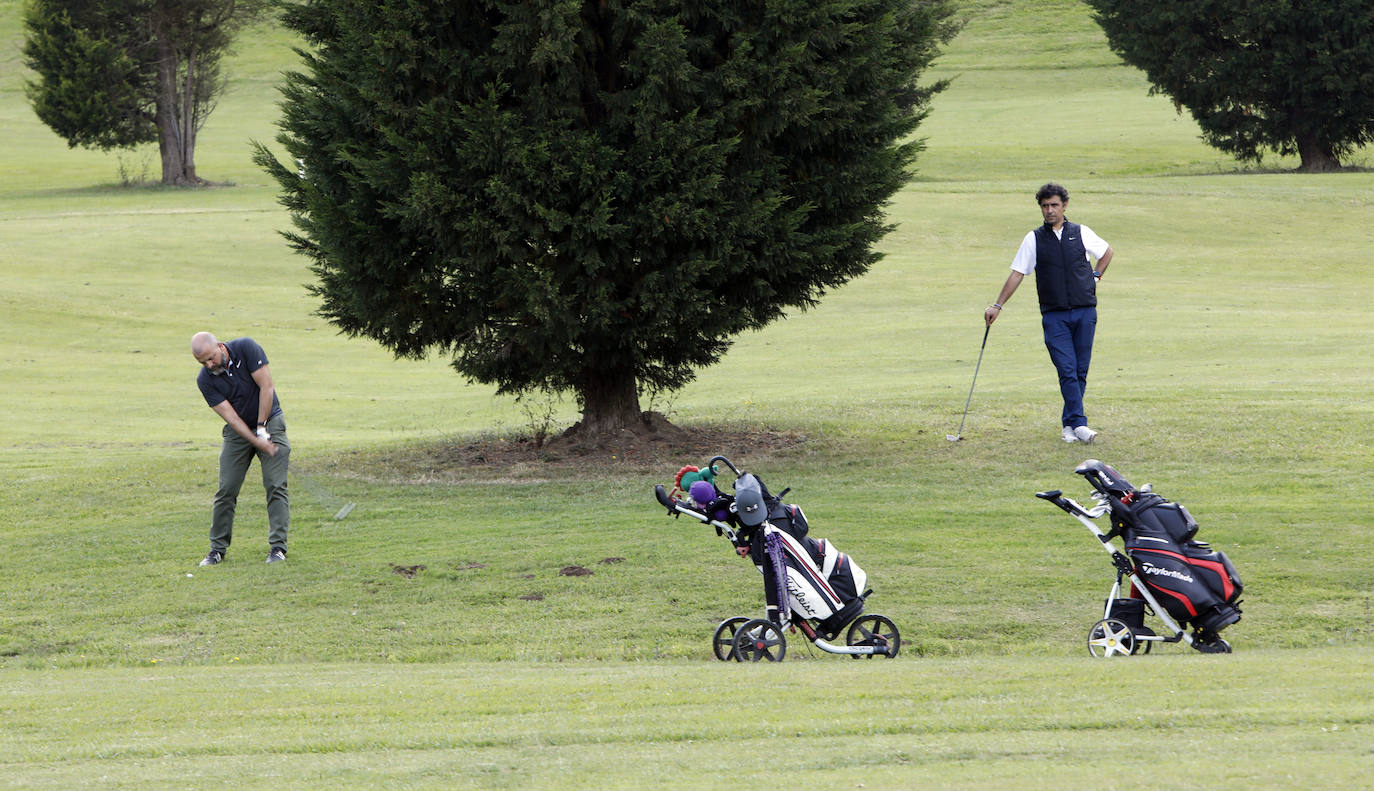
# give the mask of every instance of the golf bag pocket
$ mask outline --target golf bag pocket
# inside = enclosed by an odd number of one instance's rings
[[[785,576],[784,585],[790,610],[801,618],[822,620],[832,615],[845,604],[845,600],[837,593],[813,559],[807,547],[783,531],[770,526],[765,527],[766,534],[778,538],[776,544],[781,549]],[[765,567],[765,588],[770,587],[769,568]],[[806,543],[819,543],[810,540]]]
[[[849,602],[859,597],[867,584],[866,572],[855,563],[850,556],[836,549],[832,543],[824,539],[807,541],[815,546],[813,551],[817,567],[821,570],[822,574],[842,601]]]
[[[1137,572],[1156,599],[1172,617],[1180,621],[1191,621],[1224,601],[1202,577],[1201,573],[1185,556],[1173,551],[1149,549],[1136,549],[1133,555]]]
[[[1143,599],[1125,598],[1107,600],[1109,604],[1107,617],[1121,621],[1133,630],[1141,632],[1144,628],[1144,621],[1146,604]]]
[[[801,508],[793,504],[785,504],[780,502],[775,504],[769,509],[768,522],[774,526],[782,530],[798,541],[805,540],[810,526]]]
[[[1181,546],[1193,539],[1198,530],[1198,524],[1181,504],[1170,502],[1157,495],[1143,495],[1132,508],[1141,534],[1164,537]]]
[[[1243,585],[1233,565],[1222,550],[1211,550],[1209,545],[1194,542],[1184,547],[1184,554],[1199,577],[1219,598],[1228,603],[1235,604],[1243,591]]]
[[[1218,632],[1227,626],[1241,620],[1241,612],[1239,608],[1230,603],[1221,603],[1201,613],[1191,621],[1198,628]]]

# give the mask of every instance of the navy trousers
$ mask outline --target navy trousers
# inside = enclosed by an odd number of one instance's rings
[[[1090,363],[1097,316],[1096,307],[1086,307],[1042,313],[1042,325],[1045,344],[1057,372],[1063,401],[1062,422],[1064,426],[1073,428],[1087,424],[1083,402]]]

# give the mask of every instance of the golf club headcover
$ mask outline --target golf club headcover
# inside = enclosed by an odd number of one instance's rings
[[[706,507],[716,499],[717,493],[715,487],[709,482],[702,480],[698,480],[690,484],[688,494],[691,499],[700,506]]]
[[[683,487],[683,477],[688,473],[699,472],[699,467],[688,465],[680,468],[674,479],[675,486],[681,490]],[[690,486],[690,481],[686,484]]]
[[[688,465],[680,468],[674,478],[674,484],[671,495],[675,499],[679,493],[685,493],[684,484],[682,479],[684,475],[690,472],[695,472],[699,469],[694,466]],[[690,482],[685,485],[691,486]]]
[[[679,485],[685,491],[689,489],[695,483],[701,481],[714,485],[714,474],[708,469],[701,469],[693,468],[689,470],[685,468],[681,476]]]

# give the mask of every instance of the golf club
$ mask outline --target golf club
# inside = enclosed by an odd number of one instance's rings
[[[946,439],[952,442],[956,442],[962,439],[962,430],[968,413],[972,395],[981,363],[991,325],[989,324],[985,327],[985,331],[973,379],[970,388],[963,415],[957,433],[952,435],[946,435]]]
[[[340,521],[347,517],[356,507],[356,503],[338,496],[322,484],[313,476],[301,470],[295,476],[309,494],[327,510],[343,504],[333,515],[333,521]]]

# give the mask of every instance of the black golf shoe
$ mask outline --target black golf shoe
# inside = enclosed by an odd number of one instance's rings
[[[211,566],[221,563],[224,559],[224,553],[218,550],[211,550],[199,564],[201,566]]]

